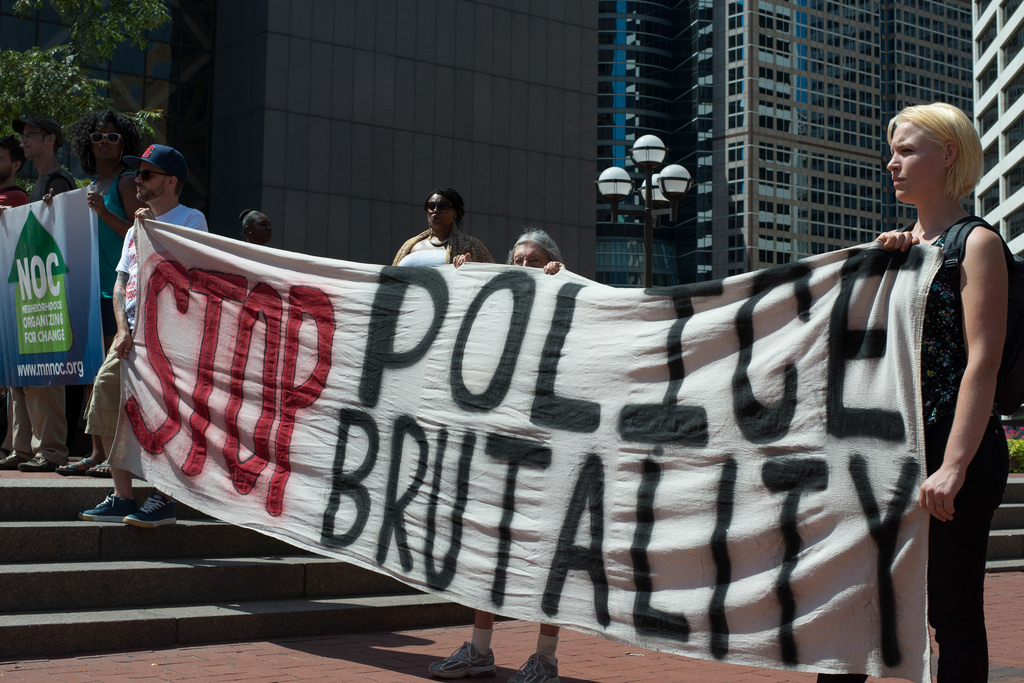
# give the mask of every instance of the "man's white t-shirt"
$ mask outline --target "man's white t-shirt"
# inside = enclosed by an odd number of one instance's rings
[[[128,277],[126,285],[125,302],[125,311],[130,330],[134,330],[135,322],[137,286],[137,261],[136,244],[134,238],[134,225],[126,233],[121,256],[116,271],[126,273]],[[202,212],[179,204],[166,213],[155,217],[155,221],[192,228],[204,232],[208,232],[208,226],[205,217]]]

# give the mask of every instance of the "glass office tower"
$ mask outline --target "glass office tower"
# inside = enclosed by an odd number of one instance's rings
[[[673,79],[675,16],[668,2],[636,0],[599,1],[597,162],[600,169],[614,165],[634,170],[629,154],[633,141],[645,134],[655,134],[670,146],[669,159],[675,159],[678,153],[672,149],[674,83]],[[643,222],[639,217],[622,215],[614,222],[606,206],[599,206],[596,243],[596,271],[599,282],[621,286],[640,286],[643,279]],[[678,283],[676,244],[661,238],[660,229],[654,245],[652,268],[655,286]],[[637,191],[622,203],[623,208],[634,209],[643,206]]]
[[[824,0],[703,2],[666,2],[602,2],[600,16],[598,167],[623,163],[632,139],[647,132],[662,136],[669,148],[669,161],[685,164],[697,181],[680,213],[680,222],[656,233],[654,284],[695,281],[737,274],[860,243],[909,219],[912,212],[895,204],[884,165],[888,157],[885,124],[903,106],[942,100],[972,113],[971,5],[967,2],[932,2],[928,0],[833,2]],[[600,204],[598,211],[598,279],[612,284],[638,284],[643,261],[633,257],[640,234],[627,217],[613,224]]]

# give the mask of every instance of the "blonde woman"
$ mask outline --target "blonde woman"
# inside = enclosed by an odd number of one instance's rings
[[[970,231],[957,279],[942,268],[935,277],[927,299],[921,353],[927,477],[919,490],[919,504],[929,511],[928,612],[938,646],[938,683],[985,683],[989,672],[983,596],[986,552],[991,519],[1002,498],[1008,472],[1008,456],[1005,438],[993,406],[997,372],[1000,366],[1007,314],[1007,269],[1000,235],[982,227]],[[907,250],[913,245],[943,249],[948,228],[969,217],[960,200],[970,194],[981,175],[983,160],[979,135],[965,114],[951,105],[936,103],[905,108],[890,121],[887,134],[892,153],[888,166],[897,200],[917,207],[917,219],[908,231],[890,231],[877,238],[885,248]],[[861,674],[819,675],[819,682],[850,683],[867,678]]]

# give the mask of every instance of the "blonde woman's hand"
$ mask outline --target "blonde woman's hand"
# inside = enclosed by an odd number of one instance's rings
[[[919,505],[928,510],[931,515],[940,521],[952,521],[955,512],[954,505],[955,498],[963,484],[965,474],[952,468],[940,467],[936,472],[929,476],[921,486],[919,494]]]
[[[890,250],[897,250],[905,252],[913,245],[919,243],[919,239],[909,231],[901,231],[896,230],[883,233],[874,240],[880,242],[885,249]]]
[[[465,263],[472,262],[472,258],[471,254],[467,252],[468,253],[458,255],[454,257],[453,261],[453,265],[458,268]]]

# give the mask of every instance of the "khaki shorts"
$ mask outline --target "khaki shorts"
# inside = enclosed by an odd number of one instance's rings
[[[114,437],[120,409],[121,387],[121,361],[112,344],[95,378],[92,393],[86,412],[86,433],[92,435]]]

